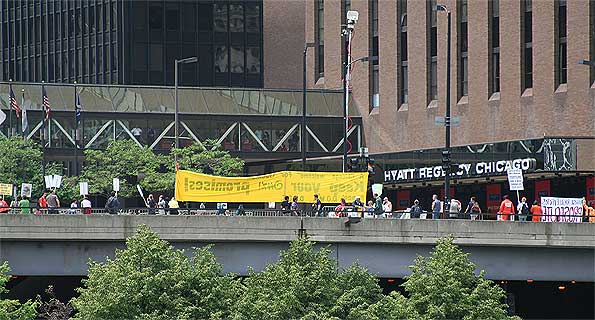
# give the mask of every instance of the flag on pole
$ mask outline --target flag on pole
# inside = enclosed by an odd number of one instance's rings
[[[20,118],[21,113],[21,109],[18,104],[16,100],[16,98],[13,91],[12,86],[10,86],[9,98],[10,102],[10,107],[15,110],[16,116],[18,118]]]
[[[21,112],[22,118],[21,116],[22,126],[22,132],[23,134],[27,132],[28,126],[27,112],[25,104],[24,90],[22,94]]]
[[[51,110],[50,102],[45,89],[45,86],[42,86],[42,100],[43,108],[45,112],[45,120],[47,120],[50,118]]]
[[[76,96],[75,107],[75,114],[76,124],[77,126],[80,124],[81,120],[81,114],[82,106],[80,100],[80,96],[77,92]]]

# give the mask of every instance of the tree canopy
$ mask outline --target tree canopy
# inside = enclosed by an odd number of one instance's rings
[[[242,173],[244,165],[244,161],[239,158],[230,156],[229,151],[221,150],[221,145],[214,140],[206,140],[202,145],[195,143],[188,147],[179,149],[174,149],[172,152],[179,155],[179,164],[181,169],[202,173],[220,176],[236,176]]]
[[[16,136],[9,138],[0,138],[0,145],[0,175],[1,179],[0,183],[8,183],[13,184],[20,188],[22,183],[31,183],[33,186],[33,194],[41,193],[44,188],[41,165],[42,163],[42,155],[41,148],[36,142],[29,140],[25,140],[20,137]]]
[[[88,277],[83,281],[84,287],[77,289],[81,296],[72,299],[72,305],[77,310],[76,319],[88,320],[99,319],[228,319],[232,304],[237,300],[240,290],[240,283],[230,274],[222,275],[222,268],[208,247],[195,249],[191,257],[186,256],[185,251],[175,249],[146,226],[140,226],[136,234],[128,239],[124,250],[117,250],[115,259],[109,259],[104,263],[90,263]]]
[[[29,300],[24,303],[20,303],[18,300],[2,299],[1,296],[7,293],[6,284],[10,278],[10,269],[6,261],[0,265],[0,320],[31,320],[36,318],[37,313],[36,309],[39,304],[30,300]]]

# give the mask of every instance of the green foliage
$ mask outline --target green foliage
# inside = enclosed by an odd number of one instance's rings
[[[410,297],[407,301],[411,319],[508,319],[506,311],[506,304],[503,303],[505,296],[504,290],[489,280],[484,279],[482,271],[478,276],[474,272],[476,267],[469,259],[469,254],[464,252],[453,243],[453,237],[440,239],[428,258],[416,257],[414,265],[410,267],[412,271],[411,275],[407,277],[404,286]]]
[[[221,275],[222,268],[209,248],[196,249],[192,257],[188,258],[182,250],[176,250],[146,226],[140,226],[136,234],[127,240],[127,249],[117,250],[115,259],[109,259],[104,263],[90,263],[88,278],[84,281],[84,287],[76,290],[81,294],[72,300],[72,304],[77,311],[77,319],[91,320],[96,319],[223,319],[229,318],[229,309],[240,293],[240,283],[231,275]]]
[[[206,150],[200,145],[195,143],[188,147],[179,149],[173,149],[171,152],[178,155],[180,169],[220,176],[236,176],[242,173],[244,162],[241,158],[233,157],[226,151],[221,149],[221,145],[214,140],[206,140],[203,144]]]
[[[148,148],[139,146],[131,140],[117,140],[111,142],[105,150],[85,150],[86,162],[81,179],[79,180],[89,182],[89,193],[108,195],[112,189],[113,178],[119,177],[120,181],[120,196],[129,197],[137,195],[136,184],[140,184],[145,190],[152,192],[161,192],[173,190],[174,183],[173,166],[169,158],[164,155],[156,155]]]
[[[8,138],[0,138],[0,183],[10,183],[16,185],[19,190],[22,183],[31,183],[33,186],[33,195],[39,194],[43,191],[42,162],[42,153],[41,148],[36,142],[29,140],[24,140],[22,137],[17,136]]]
[[[303,320],[334,319],[358,319],[357,315],[360,309],[364,310],[367,306],[376,302],[382,297],[377,281],[366,269],[356,265],[340,272],[337,271],[336,261],[329,257],[330,250],[323,248],[319,250],[314,250],[314,242],[302,238],[292,242],[289,249],[282,252],[279,262],[267,266],[263,272],[259,273],[252,272],[245,282],[246,289],[243,295],[235,307],[233,319],[280,319],[299,319]]]
[[[24,320],[35,319],[37,314],[36,309],[38,305],[38,302],[28,301],[22,304],[18,300],[0,299],[0,320]],[[7,274],[11,271],[8,265],[6,262],[0,264],[0,296],[6,294],[7,292],[5,285],[11,277]]]

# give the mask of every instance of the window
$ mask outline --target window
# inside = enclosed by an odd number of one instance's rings
[[[468,95],[468,29],[467,4],[467,0],[462,0],[458,2],[459,6],[459,16],[458,14],[459,22],[459,52],[460,56],[459,71],[459,98],[463,97]]]
[[[523,0],[522,5],[523,9],[521,12],[522,16],[521,18],[522,38],[521,36],[522,46],[521,52],[522,60],[521,59],[522,88],[523,93],[527,89],[532,87],[533,83],[532,46],[532,5],[531,0]]]
[[[428,2],[427,13],[428,23],[427,25],[429,37],[427,37],[428,59],[428,74],[428,103],[433,100],[437,100],[437,53],[437,13],[435,9],[436,7],[436,0],[431,0]]]
[[[557,18],[557,32],[556,73],[556,86],[567,83],[567,31],[566,24],[567,20],[566,11],[566,0],[556,0]]]
[[[148,19],[149,23],[149,28],[152,29],[162,29],[163,27],[163,9],[162,4],[161,4],[157,2],[151,2],[151,4],[149,7],[149,15]]]
[[[378,18],[378,0],[369,0],[369,11],[370,15],[369,18],[370,36],[369,57],[379,57],[379,49]],[[369,63],[371,79],[370,94],[370,104],[373,109],[379,107],[379,58],[377,58]]]
[[[491,0],[489,9],[490,11],[490,24],[489,28],[491,45],[490,46],[490,59],[489,72],[490,76],[489,81],[490,96],[495,93],[500,91],[500,77],[499,32],[499,0]]]
[[[324,76],[324,0],[315,0],[315,24],[316,32],[315,36],[316,48],[316,56],[315,60],[316,68],[316,80]]]
[[[400,67],[399,88],[398,86],[399,94],[399,100],[400,104],[404,104],[408,103],[408,76],[407,71],[408,63],[407,40],[407,0],[399,0],[397,9],[398,25],[397,33],[399,38],[398,44],[399,42]]]

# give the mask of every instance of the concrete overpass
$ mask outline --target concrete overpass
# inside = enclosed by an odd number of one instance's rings
[[[245,275],[249,266],[259,271],[267,264],[277,260],[280,250],[287,248],[288,242],[296,238],[299,232],[304,232],[321,245],[328,245],[341,267],[358,261],[380,277],[402,277],[410,273],[408,267],[417,254],[427,255],[438,238],[452,234],[480,269],[486,269],[486,276],[492,279],[523,280],[595,281],[595,224],[511,222],[452,220],[400,220],[368,219],[356,224],[345,225],[345,219],[327,218],[192,216],[139,216],[121,215],[117,216],[95,215],[4,215],[0,216],[0,261],[8,261],[14,274],[34,276],[86,275],[88,260],[103,261],[106,256],[114,256],[114,248],[123,248],[125,239],[134,234],[137,225],[146,224],[176,247],[186,249],[214,243],[214,252],[226,271]]]

